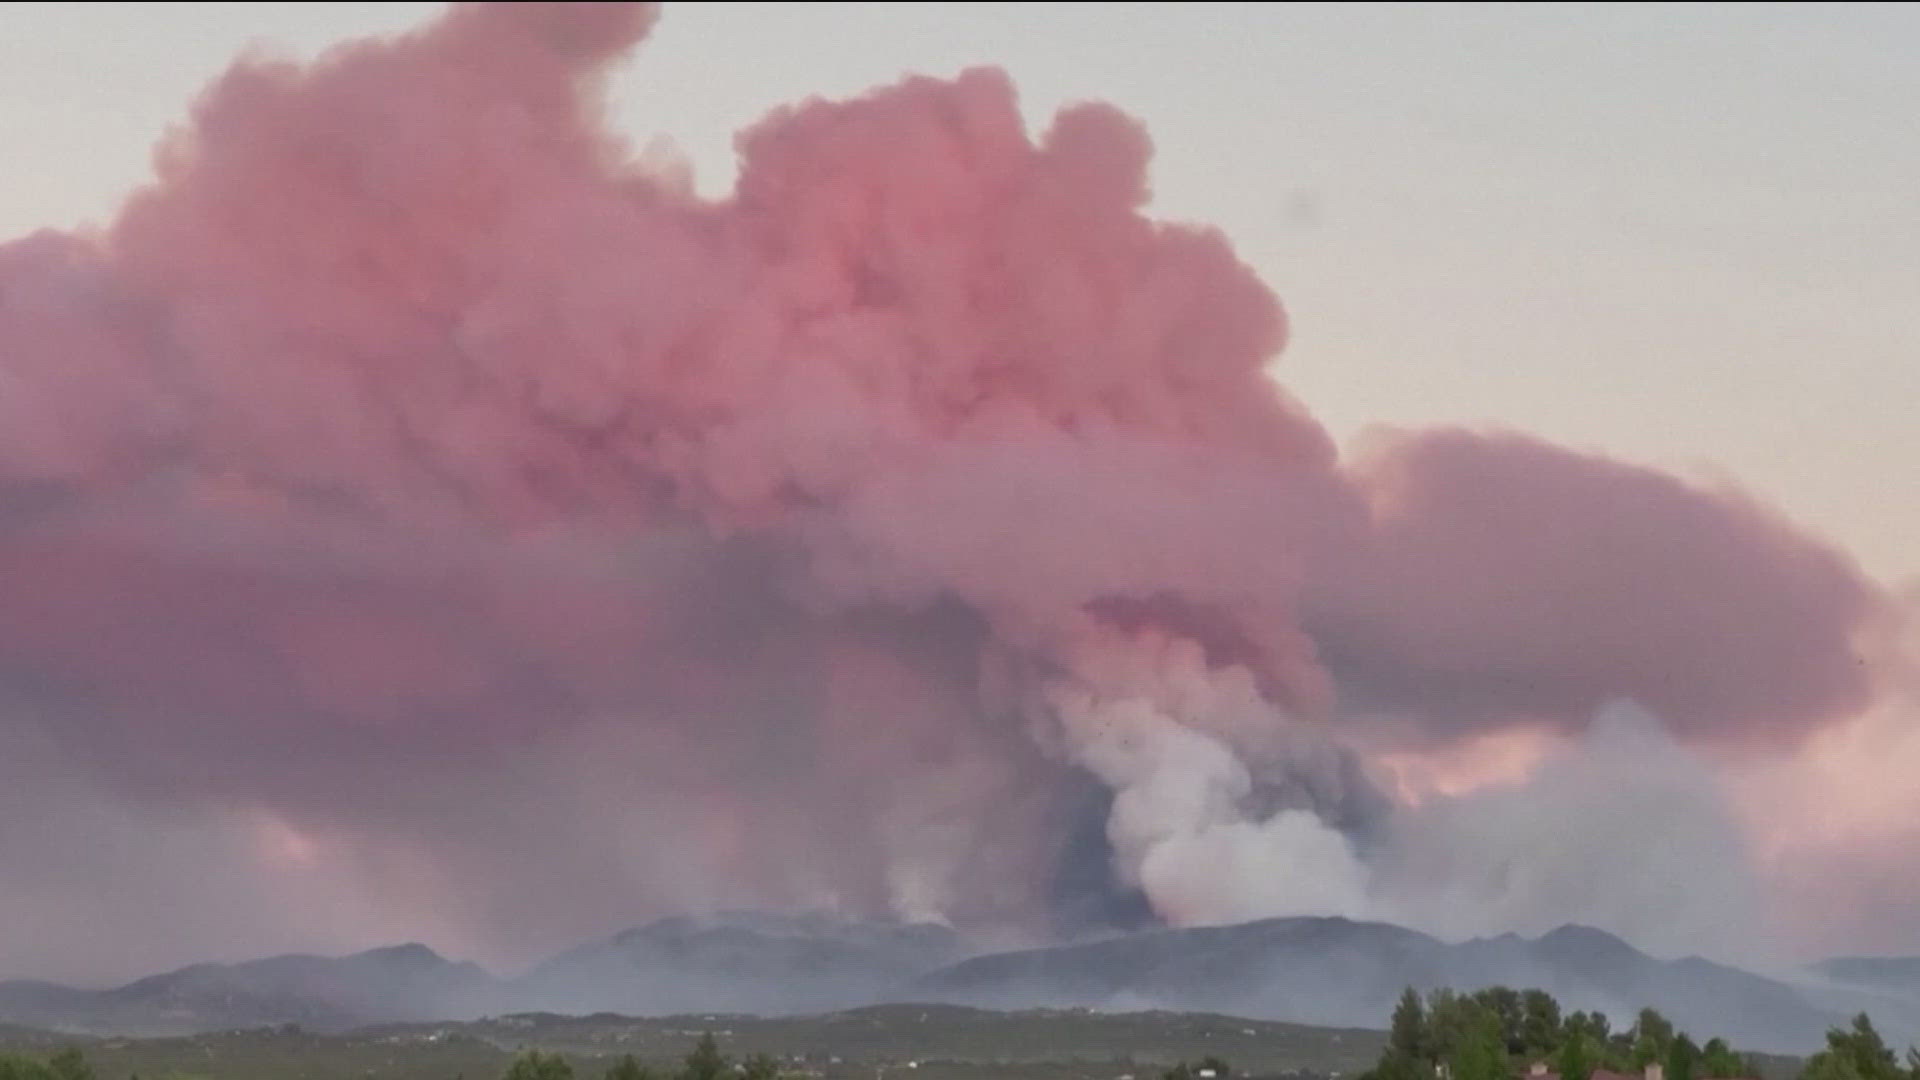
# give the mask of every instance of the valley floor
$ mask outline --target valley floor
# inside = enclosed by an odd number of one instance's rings
[[[661,1018],[518,1016],[460,1024],[405,1025],[334,1035],[279,1029],[160,1039],[78,1039],[101,1080],[490,1080],[501,1075],[513,1054],[528,1047],[565,1053],[582,1079],[598,1077],[610,1061],[627,1052],[654,1064],[677,1061],[704,1031],[712,1031],[724,1052],[736,1058],[764,1051],[786,1060],[795,1072],[833,1080],[886,1077],[937,1080],[1151,1080],[1172,1063],[1214,1054],[1229,1061],[1240,1075],[1316,1080],[1356,1076],[1377,1058],[1385,1036],[1380,1032],[1309,1027],[1201,1014],[1165,1013],[1098,1014],[1074,1009],[1006,1013],[945,1006],[891,1005],[813,1017],[768,1019],[720,1015]],[[51,1034],[0,1031],[0,1050],[43,1051],[64,1041]]]

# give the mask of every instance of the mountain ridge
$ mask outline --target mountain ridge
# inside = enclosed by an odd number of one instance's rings
[[[334,957],[292,953],[233,964],[196,964],[96,991],[40,980],[0,981],[0,1023],[90,1034],[167,1035],[293,1024],[317,1031],[526,1013],[657,1015],[716,1014],[802,1015],[910,1000],[997,1009],[1068,1008],[1201,1012],[1333,1027],[1380,1027],[1403,988],[1539,987],[1553,993],[1567,1009],[1601,1009],[1624,1027],[1642,1005],[1657,1008],[1683,1028],[1765,1052],[1803,1052],[1819,1047],[1826,1029],[1854,1011],[1870,1011],[1899,1042],[1920,1035],[1920,993],[1860,980],[1883,969],[1905,978],[1907,958],[1840,958],[1809,969],[1818,981],[1795,984],[1698,957],[1659,960],[1607,931],[1570,923],[1531,939],[1512,932],[1451,943],[1403,926],[1331,916],[1286,917],[1215,927],[1153,928],[1039,948],[983,951],[953,929],[928,923],[858,922],[826,916],[727,912],[656,920],[556,953],[521,975],[505,979],[414,942]]]
[[[0,981],[0,1022],[56,1030],[125,1035],[167,1035],[236,1028],[296,1024],[320,1030],[341,1030],[379,1022],[443,1019],[463,994],[483,999],[494,978],[474,963],[449,961],[425,945],[413,943],[369,949],[336,958],[292,952],[236,963],[199,963],[140,978],[108,989],[82,990],[43,980]]]

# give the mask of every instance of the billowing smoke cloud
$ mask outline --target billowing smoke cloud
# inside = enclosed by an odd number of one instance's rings
[[[1874,621],[1882,602],[1839,553],[1799,533],[1737,491],[1703,492],[1656,472],[1580,455],[1520,436],[1438,431],[1388,437],[1358,468],[1375,509],[1374,554],[1325,613],[1321,643],[1354,708],[1417,713],[1432,734],[1450,734],[1475,724],[1583,720],[1616,696],[1626,695],[1662,717],[1684,738],[1708,743],[1795,745],[1815,721],[1861,709],[1871,695],[1858,631]]]
[[[266,814],[369,890],[442,913],[459,940],[548,943],[666,909],[705,904],[799,904],[1046,931],[1061,912],[1112,911],[1135,889],[1161,918],[1189,923],[1305,911],[1385,912],[1383,871],[1424,827],[1401,822],[1365,755],[1517,725],[1575,730],[1610,699],[1639,701],[1692,746],[1790,745],[1865,704],[1872,686],[1854,650],[1881,603],[1845,559],[1741,497],[1509,435],[1403,432],[1352,465],[1267,372],[1286,335],[1281,306],[1216,232],[1147,218],[1147,135],[1110,107],[1075,106],[1030,138],[1006,78],[990,69],[780,110],[741,136],[737,189],[715,202],[638,163],[598,115],[599,82],[654,21],[645,5],[462,5],[414,36],[344,47],[310,66],[247,60],[218,80],[156,154],[157,179],[98,234],[39,233],[0,247],[0,678],[23,703],[7,715],[126,798]],[[1080,873],[1087,807],[1105,815],[1105,876]]]
[[[1608,927],[1645,949],[1668,955],[1695,953],[1761,960],[1771,944],[1769,915],[1748,840],[1710,762],[1674,742],[1649,715],[1629,705],[1604,708],[1580,739],[1563,747],[1520,784],[1493,784],[1409,815],[1393,849],[1376,866],[1381,908],[1451,936],[1545,932],[1568,922]]]

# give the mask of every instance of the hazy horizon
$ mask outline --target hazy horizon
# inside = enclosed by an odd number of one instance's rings
[[[662,915],[726,908],[882,913],[1041,942],[1152,918],[1176,926],[1315,912],[1399,923],[1449,939],[1593,924],[1655,955],[1698,954],[1768,969],[1835,954],[1920,954],[1920,729],[1916,729],[1920,401],[1920,119],[1920,13],[1899,7],[679,5],[455,14],[434,5],[16,5],[0,17],[0,144],[26,164],[0,183],[0,852],[0,922],[0,974],[105,983],[185,964],[418,942],[497,971]]]

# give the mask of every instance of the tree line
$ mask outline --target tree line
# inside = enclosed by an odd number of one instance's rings
[[[12,1054],[0,1054],[0,1080],[95,1080],[95,1073],[82,1052],[74,1048],[67,1048],[44,1058]]]
[[[742,1080],[780,1080],[785,1074],[779,1062],[766,1054],[755,1054],[737,1063],[720,1052],[711,1033],[702,1036],[677,1069],[656,1070],[629,1054],[612,1063],[603,1074],[604,1080],[720,1080],[724,1077]],[[571,1063],[561,1054],[528,1050],[516,1057],[509,1066],[503,1080],[575,1080],[576,1075]],[[9,1080],[1,1074],[0,1080]]]
[[[1409,986],[1392,1014],[1388,1043],[1377,1063],[1362,1080],[1506,1080],[1540,1062],[1564,1080],[1588,1080],[1596,1070],[1639,1072],[1656,1063],[1662,1065],[1667,1080],[1732,1080],[1759,1076],[1755,1060],[1735,1052],[1722,1038],[1711,1038],[1703,1046],[1652,1008],[1642,1009],[1631,1026],[1616,1032],[1602,1011],[1563,1013],[1557,1000],[1543,990],[1494,987],[1467,994],[1442,988],[1423,997]]]
[[[1904,1067],[1873,1026],[1869,1017],[1862,1012],[1853,1019],[1849,1028],[1833,1028],[1827,1034],[1827,1048],[1809,1058],[1800,1075],[1802,1080],[1920,1080],[1920,1050],[1910,1046],[1906,1052]]]
[[[1630,1027],[1615,1033],[1605,1013],[1577,1011],[1563,1015],[1558,1002],[1544,991],[1494,987],[1466,995],[1442,988],[1423,997],[1409,986],[1392,1014],[1387,1045],[1377,1063],[1361,1080],[1508,1080],[1542,1062],[1562,1080],[1590,1080],[1596,1070],[1635,1074],[1659,1063],[1667,1080],[1735,1080],[1761,1077],[1758,1059],[1736,1052],[1720,1037],[1698,1044],[1653,1008],[1642,1009]],[[1798,1080],[1920,1080],[1920,1048],[1909,1047],[1902,1062],[1862,1012],[1848,1026],[1829,1029],[1826,1048],[1806,1059]]]
[[[1700,1045],[1651,1007],[1641,1010],[1630,1027],[1615,1033],[1605,1013],[1579,1011],[1563,1014],[1557,1001],[1544,991],[1495,987],[1467,994],[1441,988],[1425,996],[1408,987],[1392,1014],[1387,1043],[1375,1065],[1357,1080],[1510,1080],[1542,1062],[1563,1080],[1591,1080],[1594,1071],[1640,1072],[1657,1062],[1668,1080],[1749,1080],[1762,1076],[1757,1059],[1735,1052],[1719,1037]],[[1920,1080],[1920,1049],[1909,1047],[1901,1060],[1864,1013],[1826,1033],[1827,1047],[1806,1059],[1798,1080]],[[606,1067],[602,1080],[784,1080],[787,1074],[777,1059],[759,1053],[737,1061],[721,1053],[712,1034],[704,1034],[676,1068],[656,1069],[627,1054]],[[0,1053],[0,1080],[97,1080],[95,1071],[78,1048],[67,1048],[44,1057]],[[512,1059],[503,1080],[577,1080],[573,1065],[564,1055],[528,1050]],[[1162,1074],[1164,1080],[1194,1080],[1204,1072],[1222,1080],[1232,1075],[1225,1061],[1210,1056],[1195,1064],[1179,1064]]]
[[[1205,1077],[1214,1080],[1227,1080],[1233,1074],[1230,1067],[1222,1058],[1210,1055],[1191,1065],[1183,1061],[1162,1073],[1162,1080],[1200,1080]]]

